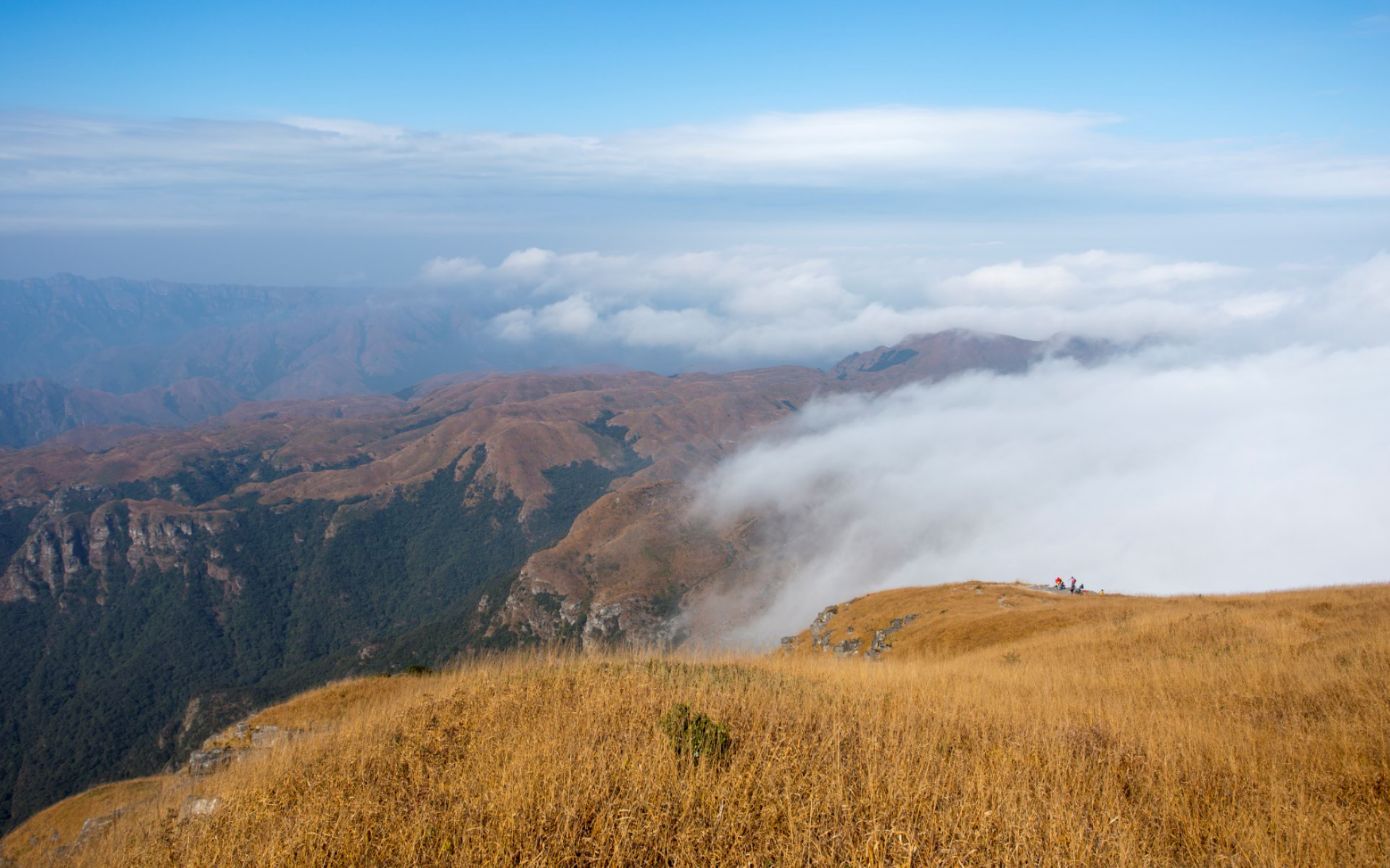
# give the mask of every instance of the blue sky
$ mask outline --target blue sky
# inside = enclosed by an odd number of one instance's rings
[[[1385,146],[1390,129],[1390,4],[1357,2],[1089,3],[488,3],[75,3],[6,2],[0,32],[0,104],[64,112],[234,118],[313,114],[429,128],[593,133],[712,120],[769,110],[802,111],[870,104],[999,105],[1112,112],[1124,115],[1138,132],[1161,137],[1308,136],[1363,146]]]
[[[757,245],[803,256],[933,258],[941,273],[1102,248],[1187,260],[1325,268],[1373,257],[1390,238],[1390,3],[875,3],[294,3],[8,3],[0,7],[0,277],[71,272],[208,281],[414,285],[434,258],[474,259],[494,266],[518,249],[663,255]]]

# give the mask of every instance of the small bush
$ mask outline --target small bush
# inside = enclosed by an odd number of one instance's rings
[[[432,667],[421,664],[411,664],[404,669],[404,674],[412,676],[420,676],[429,675],[433,673]]]
[[[732,741],[727,728],[700,712],[693,712],[688,705],[681,703],[674,706],[660,720],[661,728],[670,739],[677,755],[690,757],[694,762],[704,758],[718,759],[726,753]]]

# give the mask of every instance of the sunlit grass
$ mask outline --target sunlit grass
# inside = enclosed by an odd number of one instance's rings
[[[1383,864],[1390,843],[1390,590],[1382,587],[1228,599],[1040,598],[1035,605],[1000,606],[998,596],[1023,590],[987,585],[917,591],[859,611],[863,625],[929,604],[988,621],[989,643],[905,642],[879,663],[807,653],[722,658],[519,656],[476,662],[437,676],[357,682],[299,699],[301,715],[318,706],[339,721],[205,779],[198,786],[224,803],[208,820],[179,821],[173,803],[136,805],[107,836],[77,854],[85,862],[111,864],[971,864]],[[732,749],[714,762],[677,755],[659,720],[679,702],[728,727]],[[995,615],[1026,617],[1030,608],[1051,627],[1008,635]]]

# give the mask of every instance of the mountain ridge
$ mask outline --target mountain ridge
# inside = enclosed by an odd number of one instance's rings
[[[756,581],[759,554],[757,524],[720,528],[688,518],[686,480],[819,395],[873,388],[896,369],[857,372],[847,383],[816,369],[788,366],[720,374],[663,375],[643,372],[549,372],[470,377],[404,398],[386,395],[247,404],[188,428],[140,432],[91,452],[63,439],[0,454],[0,633],[5,636],[0,747],[12,763],[0,769],[5,825],[102,774],[153,772],[240,710],[333,677],[421,662],[434,663],[469,650],[562,642],[588,648],[673,642],[718,626],[679,619],[685,600]],[[913,368],[926,381],[988,364],[991,342],[1009,346],[998,366],[1016,371],[1018,345],[1012,339],[952,334],[932,369]],[[112,659],[135,690],[118,696],[107,687]],[[82,730],[54,728],[59,720],[84,721]],[[1036,341],[1035,361],[1049,357],[1052,347]],[[929,351],[932,337],[913,344]]]

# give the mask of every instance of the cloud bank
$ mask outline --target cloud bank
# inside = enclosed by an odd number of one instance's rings
[[[1390,508],[1390,346],[1354,350],[1292,348],[1219,362],[1186,365],[1164,355],[1133,358],[1091,370],[1054,362],[1024,377],[967,376],[932,387],[912,387],[875,399],[847,398],[813,404],[780,433],[720,466],[704,486],[702,510],[718,520],[760,513],[777,543],[774,601],[740,636],[761,641],[804,628],[821,606],[877,589],[971,579],[1044,581],[1073,574],[1091,588],[1134,593],[1213,593],[1390,580],[1390,551],[1385,533]]]
[[[1166,261],[1139,255],[1089,251],[1033,261],[1008,261],[977,267],[938,281],[933,292],[942,299],[967,298],[1006,317],[1032,305],[1087,321],[1126,308],[1159,330],[1156,309],[1190,328],[1096,368],[1055,360],[1019,377],[972,375],[875,397],[843,397],[810,403],[789,423],[718,467],[701,485],[699,513],[721,523],[756,514],[773,542],[771,599],[716,601],[714,605],[758,611],[734,639],[763,642],[800,629],[825,605],[882,588],[975,579],[1041,582],[1074,575],[1093,589],[1133,593],[1220,593],[1389,580],[1390,443],[1390,256],[1384,253],[1320,280],[1299,271],[1284,289],[1268,288],[1276,275],[1244,271],[1216,263]]]
[[[1041,339],[1064,333],[1131,342],[1153,337],[1269,348],[1293,340],[1341,339],[1358,331],[1369,341],[1377,340],[1366,317],[1390,270],[1390,256],[1383,254],[1344,274],[1332,277],[1319,270],[1259,269],[1213,261],[1174,259],[1130,252],[1088,250],[1031,260],[1009,260],[964,267],[925,258],[874,252],[810,258],[779,250],[750,248],[665,255],[564,254],[533,248],[514,252],[493,266],[469,257],[439,257],[424,264],[420,277],[425,283],[490,301],[496,311],[488,321],[493,335],[519,346],[560,340],[615,348],[661,350],[694,363],[751,364],[791,360],[822,362],[913,334],[963,328]]]

